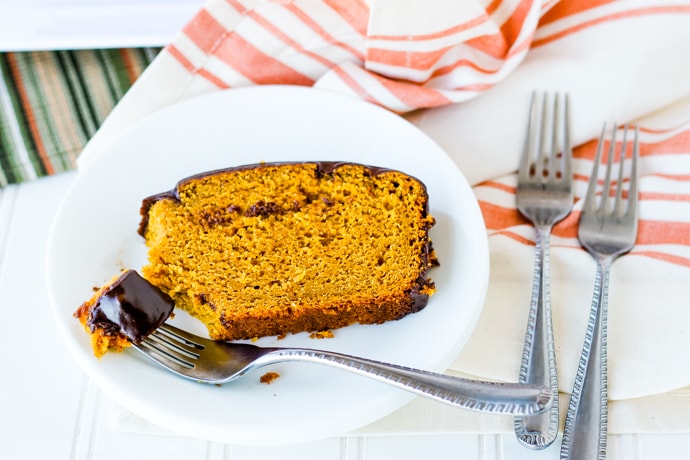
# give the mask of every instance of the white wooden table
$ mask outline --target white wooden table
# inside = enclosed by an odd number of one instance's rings
[[[133,1],[111,0],[0,0],[0,49],[4,51],[20,51],[54,49],[67,49],[154,46],[161,46],[170,42],[193,15],[197,13],[205,0],[141,0]]]
[[[60,200],[77,173],[66,173],[0,190],[0,307],[3,319],[0,346],[3,352],[0,386],[0,458],[33,460],[56,459],[90,459],[107,460],[164,458],[168,460],[210,459],[274,459],[363,460],[396,459],[556,460],[559,455],[558,442],[547,450],[535,452],[520,447],[510,434],[446,434],[368,437],[343,436],[305,444],[277,447],[252,447],[227,445],[179,436],[153,435],[131,432],[114,423],[116,415],[121,412],[117,403],[99,389],[76,365],[55,328],[45,283],[44,258],[51,222]],[[609,437],[609,460],[636,460],[685,459],[690,458],[690,434],[662,435],[629,434]]]

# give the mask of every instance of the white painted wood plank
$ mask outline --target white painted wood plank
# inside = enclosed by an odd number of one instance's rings
[[[299,444],[283,446],[233,446],[229,460],[308,460],[312,459],[317,460],[339,460],[341,455],[341,443],[339,438],[330,438],[324,440]],[[270,417],[270,411],[266,414]]]
[[[636,434],[639,453],[639,457],[630,460],[654,460],[658,459],[671,460],[685,460],[690,458],[690,434],[670,434],[666,435],[660,434]]]
[[[98,406],[90,408],[97,411],[98,417],[92,438],[93,454],[92,459],[97,460],[152,460],[156,459],[175,460],[230,460],[229,454],[230,450],[221,445],[193,438],[178,436],[140,434],[127,432],[117,429],[113,422],[120,407],[104,393],[100,392]]]
[[[0,310],[3,332],[0,336],[0,346],[4,352],[2,377],[0,381],[0,406],[2,410],[0,425],[3,458],[41,459],[48,458],[70,458],[82,377],[82,373],[64,347],[54,327],[44,277],[44,257],[48,232],[55,209],[71,178],[68,174],[19,186],[3,191],[2,219],[9,217],[5,209],[11,209],[10,228],[5,232],[6,244],[2,247],[0,271]],[[11,208],[6,208],[4,202],[11,193],[15,194]]]
[[[417,460],[422,459],[447,460],[479,459],[483,447],[477,436],[471,435],[457,435],[440,434],[436,435],[400,436],[369,437],[364,440],[364,459],[371,460],[395,459],[400,460]]]

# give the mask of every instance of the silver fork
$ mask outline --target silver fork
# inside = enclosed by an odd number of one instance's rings
[[[219,384],[232,381],[255,369],[274,363],[289,361],[302,361],[324,364],[373,378],[419,395],[462,408],[488,413],[505,414],[532,414],[545,410],[551,402],[552,396],[550,388],[514,383],[500,383],[476,381],[399,366],[333,352],[301,348],[260,347],[250,344],[215,341],[197,336],[166,323],[135,347],[146,356],[179,376],[203,383]]]
[[[538,415],[515,418],[514,427],[518,441],[524,446],[533,449],[542,449],[552,444],[557,437],[559,420],[558,386],[550,301],[549,260],[549,243],[552,226],[571,213],[573,201],[571,161],[572,157],[569,135],[569,95],[555,95],[550,99],[547,94],[542,95],[540,104],[536,93],[532,96],[527,134],[518,174],[517,205],[520,212],[533,223],[536,231],[535,263],[528,321],[522,357],[519,382],[548,386],[555,396],[550,410]]]
[[[627,199],[624,195],[624,170],[627,145],[627,125],[624,131],[616,184],[611,181],[616,134],[615,124],[608,153],[607,166],[601,196],[597,205],[596,191],[599,178],[599,168],[606,126],[604,125],[599,142],[592,172],[579,223],[578,237],[582,245],[590,253],[597,263],[597,268],[592,305],[583,348],[567,413],[560,459],[595,459],[602,460],[606,459],[608,403],[607,399],[607,318],[609,275],[611,265],[615,259],[631,250],[635,243],[637,232],[638,187],[637,182],[637,164],[639,152],[637,127],[635,130],[629,176]],[[615,190],[613,202],[610,195]]]

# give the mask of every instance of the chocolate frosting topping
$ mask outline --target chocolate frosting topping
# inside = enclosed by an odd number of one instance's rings
[[[314,164],[316,167],[316,173],[320,175],[326,175],[331,174],[338,168],[342,166],[355,164],[357,163],[342,161],[305,161],[303,162],[272,162],[252,164],[238,166],[214,170],[190,176],[179,181],[176,185],[174,189],[153,195],[143,199],[140,210],[141,220],[138,229],[138,234],[144,237],[148,223],[148,211],[155,202],[165,199],[171,199],[179,201],[178,189],[187,182],[204,178],[216,174],[275,166],[291,164]],[[366,167],[373,176],[384,173],[393,169],[367,165],[359,165]]]
[[[136,271],[129,270],[124,273],[103,292],[94,305],[88,324],[92,330],[103,329],[108,334],[123,333],[133,344],[138,344],[168,319],[174,308],[174,304],[171,298],[139,275]]]

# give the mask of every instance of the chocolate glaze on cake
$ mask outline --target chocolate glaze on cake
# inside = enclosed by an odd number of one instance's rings
[[[148,223],[148,216],[150,207],[156,202],[163,199],[172,199],[180,202],[178,191],[179,187],[186,182],[196,180],[213,175],[226,172],[246,170],[288,164],[315,164],[317,175],[325,175],[332,174],[339,167],[346,165],[352,165],[352,162],[336,161],[306,161],[302,162],[274,162],[251,164],[214,170],[190,176],[184,179],[180,180],[172,190],[156,194],[143,199],[140,211],[141,219],[137,233],[144,237]],[[374,176],[391,170],[392,169],[366,165],[372,176]]]
[[[174,308],[174,304],[171,298],[157,287],[148,282],[135,271],[129,269],[110,285],[104,291],[93,306],[86,324],[93,330],[100,329],[109,335],[124,334],[133,344],[138,344],[168,319]]]

